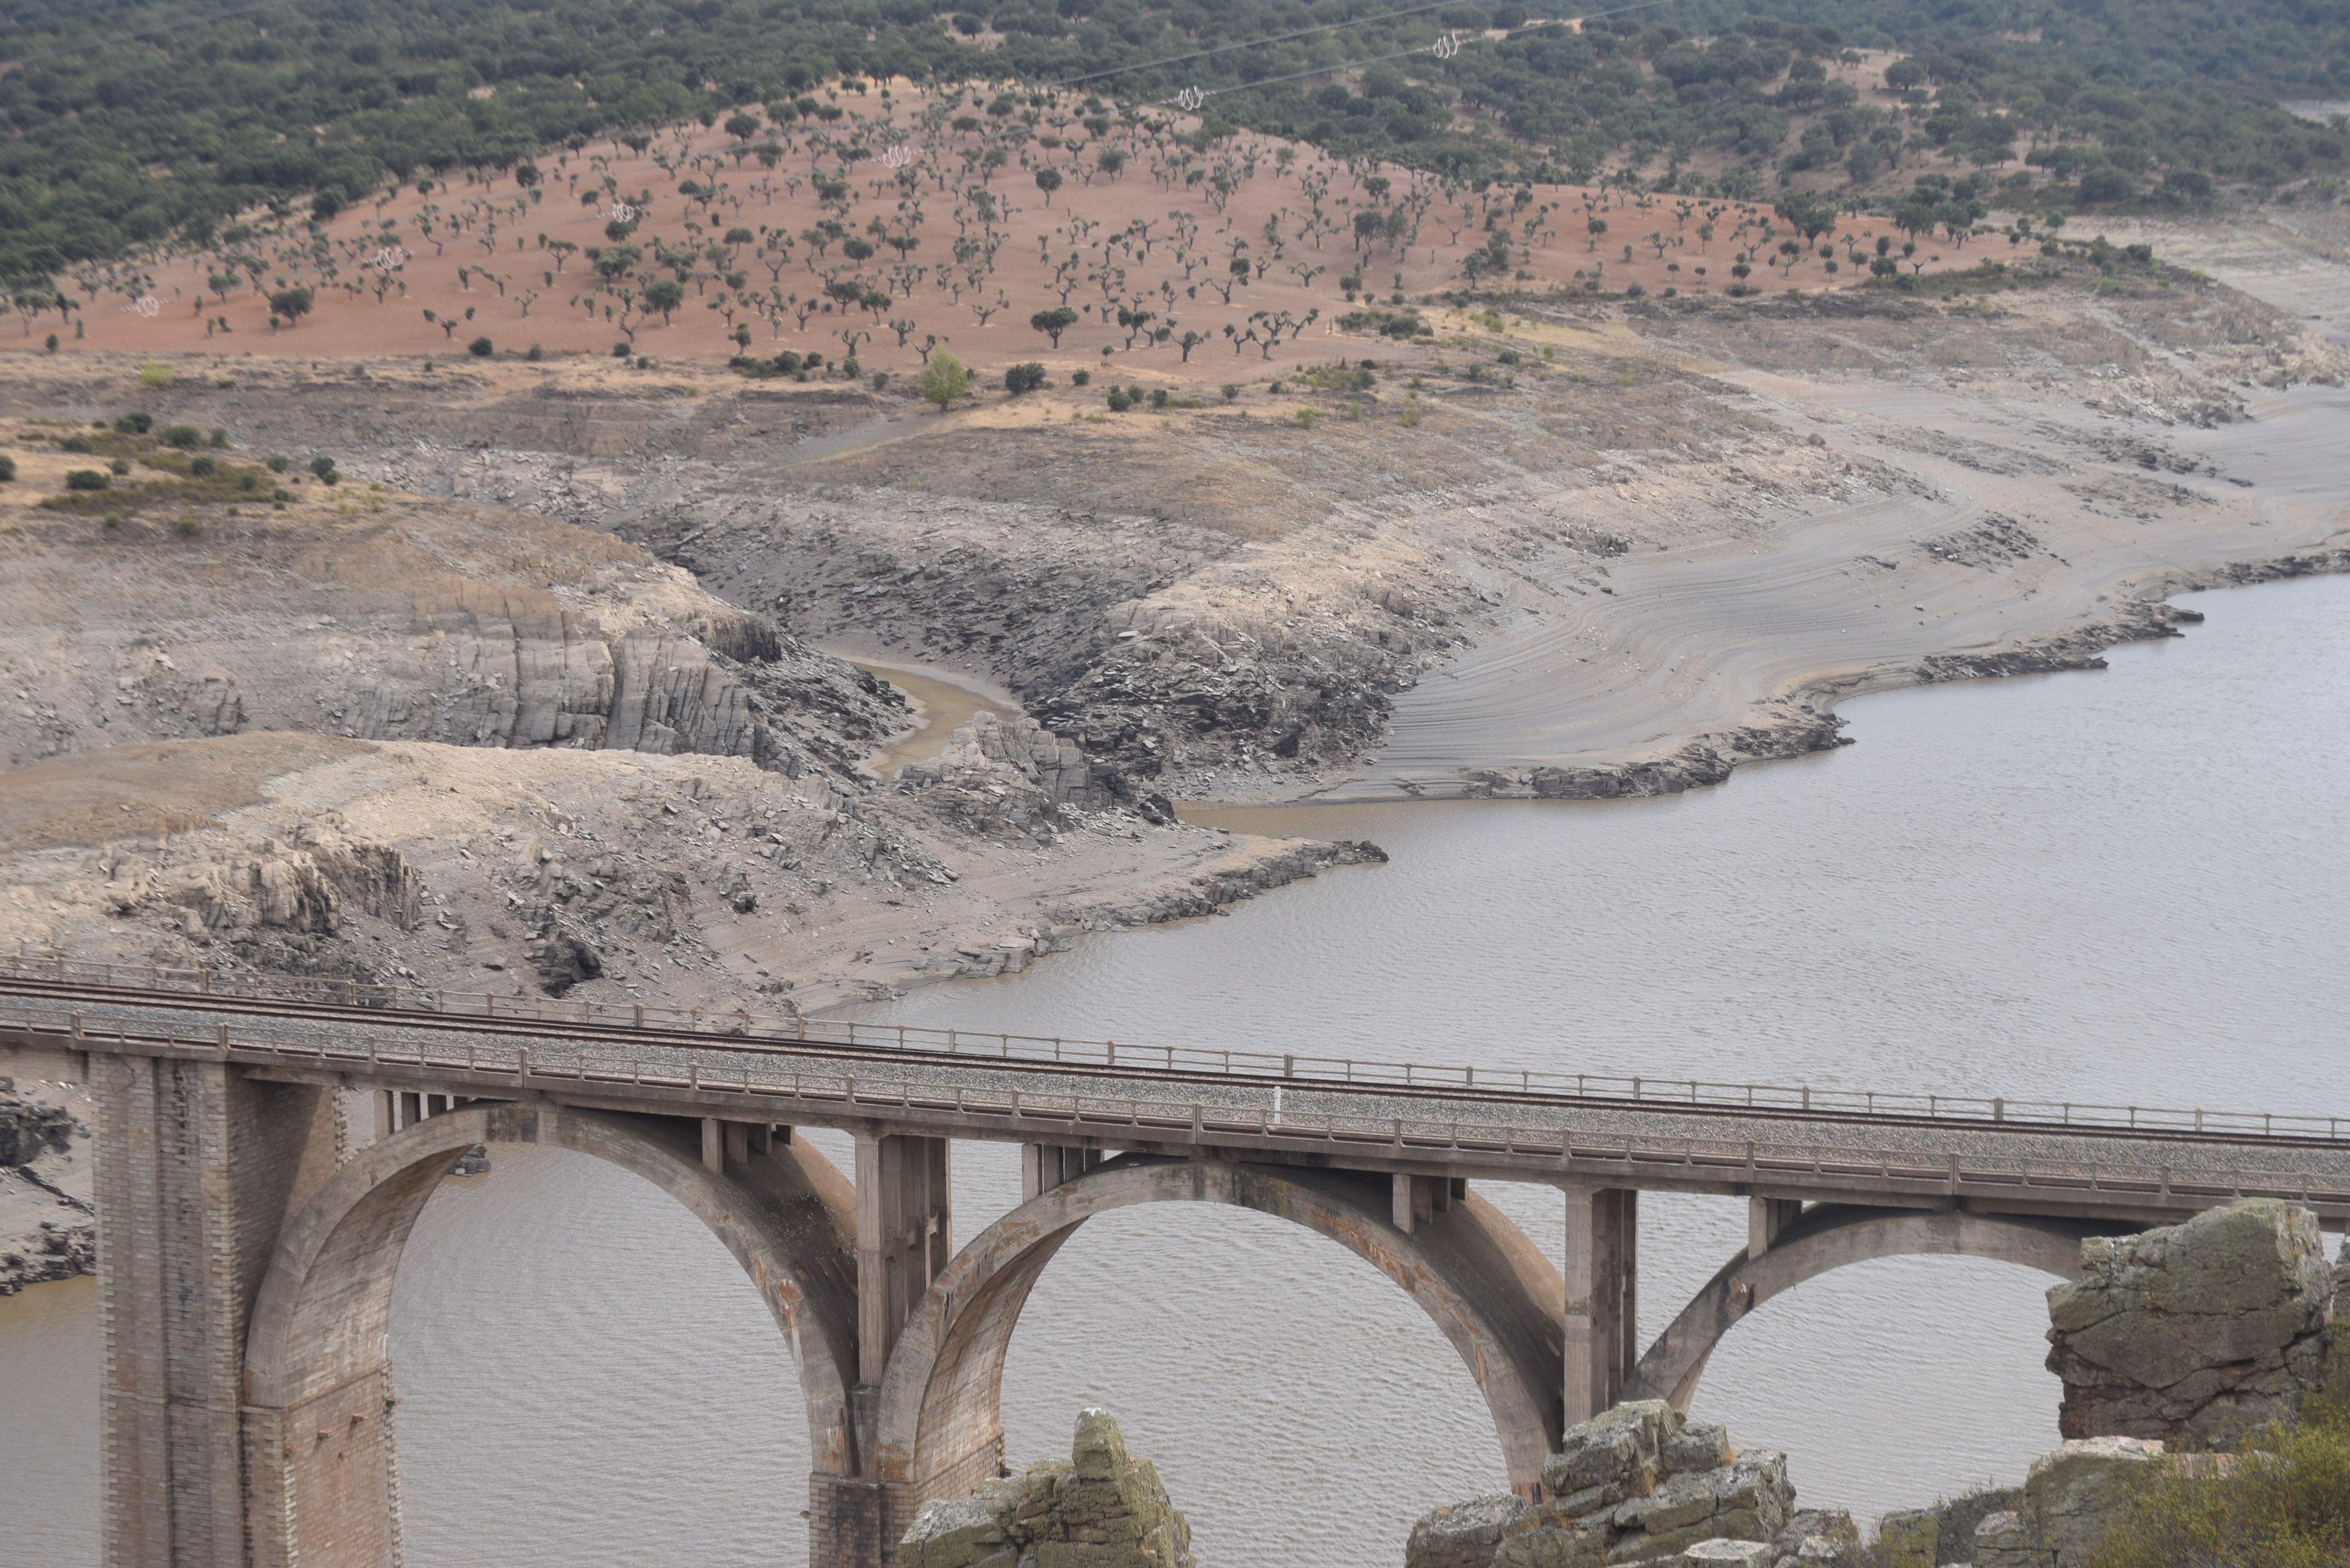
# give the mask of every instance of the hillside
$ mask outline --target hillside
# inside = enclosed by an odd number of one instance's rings
[[[1572,28],[1555,6],[1454,5],[1439,10],[1237,0],[1213,8],[1143,0],[973,0],[967,5],[869,0],[811,9],[722,0],[568,1],[542,8],[455,3],[392,10],[360,3],[172,9],[134,2],[17,14],[0,26],[0,106],[16,133],[0,150],[0,279],[37,292],[55,275],[180,237],[199,243],[258,209],[336,211],[397,182],[516,166],[548,151],[684,120],[749,121],[748,138],[833,117],[828,84],[862,79],[1069,87],[1048,133],[1084,148],[1101,135],[1088,124],[1195,88],[1208,92],[1207,136],[1238,126],[1456,178],[1593,179],[1607,171],[1696,195],[1749,199],[1804,171],[1897,171],[1904,147],[1962,145],[2002,165],[2037,145],[2095,151],[2092,164],[2050,170],[2080,200],[2123,200],[2145,186],[2197,201],[2203,186],[2161,182],[2174,170],[2260,190],[2341,166],[2342,133],[2292,119],[2272,99],[2342,91],[2345,28],[2337,13],[2277,0],[2219,10],[2165,3],[2074,8],[2020,4],[1858,5],[1855,0],[1681,0]],[[1832,74],[1866,52],[1901,67],[1898,105],[1846,94]],[[2118,175],[2083,191],[2076,176],[2099,166]]]

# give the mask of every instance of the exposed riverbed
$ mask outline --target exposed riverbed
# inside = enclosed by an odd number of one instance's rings
[[[1848,704],[1857,748],[1742,772],[1721,789],[1654,802],[1286,808],[1218,817],[1232,826],[1379,840],[1393,856],[1175,929],[1098,937],[1021,980],[931,988],[877,1014],[1140,1039],[1323,1047],[1438,1060],[2301,1109],[2350,1105],[2350,976],[2337,960],[2350,898],[2350,579],[2322,579],[2193,598],[2212,618],[2183,641],[2116,650],[2112,671],[1898,692]],[[394,1320],[410,1563],[795,1563],[804,1555],[805,1438],[795,1376],[773,1326],[718,1243],[649,1189],[584,1159],[515,1150],[485,1179],[451,1183],[429,1208],[404,1262]],[[1191,1517],[1203,1562],[1327,1568],[1397,1561],[1402,1530],[1427,1505],[1499,1485],[1500,1462],[1482,1408],[1440,1334],[1367,1266],[1275,1219],[1172,1206],[1096,1220],[1055,1259],[1033,1301],[1008,1366],[1005,1419],[1015,1462],[1061,1449],[1080,1405],[1109,1404]],[[2056,1384],[2039,1368],[2042,1279],[1998,1265],[1923,1259],[1865,1266],[1805,1285],[1742,1324],[1711,1363],[1697,1407],[1748,1441],[1785,1447],[1804,1500],[1874,1511],[2005,1477],[2053,1440]],[[0,1303],[0,1510],[11,1554],[57,1565],[95,1563],[95,1293],[79,1281]],[[1651,1333],[1744,1237],[1736,1204],[1649,1199],[1642,1210],[1641,1316]],[[967,1239],[1018,1197],[1009,1149],[958,1148],[956,1235]],[[1549,1247],[1559,1228],[1555,1193],[1497,1188],[1492,1194]]]

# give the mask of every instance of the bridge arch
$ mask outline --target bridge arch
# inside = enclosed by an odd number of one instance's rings
[[[962,1495],[999,1472],[1003,1459],[1000,1398],[1003,1363],[1019,1314],[1046,1264],[1087,1218],[1111,1210],[1169,1200],[1223,1204],[1282,1217],[1344,1245],[1407,1290],[1449,1337],[1482,1391],[1493,1417],[1513,1489],[1530,1491],[1560,1428],[1564,1405],[1563,1284],[1535,1243],[1473,1192],[1406,1233],[1392,1223],[1391,1179],[1384,1175],[1124,1156],[1046,1191],[1010,1212],[965,1247],[933,1282],[897,1343],[881,1387],[874,1448],[876,1474],[899,1493],[891,1510],[900,1530],[921,1502]]]
[[[436,1115],[356,1153],[285,1223],[253,1304],[245,1345],[244,1439],[248,1486],[248,1558],[262,1568],[307,1562],[387,1566],[398,1561],[398,1492],[389,1337],[391,1295],[400,1252],[426,1201],[454,1162],[473,1145],[539,1144],[594,1156],[644,1177],[691,1210],[739,1261],[788,1338],[803,1389],[815,1471],[852,1474],[857,1454],[847,1386],[856,1368],[852,1191],[838,1171],[799,1140],[779,1141],[716,1172],[702,1164],[698,1122],[542,1106],[488,1106]]]
[[[1643,1354],[1619,1397],[1624,1400],[1664,1399],[1686,1412],[1712,1351],[1736,1323],[1770,1298],[1835,1268],[1878,1259],[1911,1255],[1963,1255],[2022,1264],[2067,1280],[2078,1277],[2079,1243],[2089,1236],[2115,1233],[2111,1224],[2056,1218],[1822,1204],[1809,1209],[1757,1259],[1742,1251],[1718,1272]]]

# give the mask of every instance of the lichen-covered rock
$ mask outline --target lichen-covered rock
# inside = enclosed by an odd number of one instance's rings
[[[1905,1510],[1886,1514],[1880,1519],[1877,1530],[1877,1552],[1885,1568],[1935,1568],[1939,1535],[1939,1518],[1932,1510]]]
[[[1434,1510],[1416,1522],[1407,1543],[1406,1559],[1415,1568],[1483,1568],[1494,1562],[1496,1550],[1520,1519],[1534,1506],[1515,1494],[1502,1493],[1485,1496]]]
[[[2166,1451],[2162,1443],[2123,1437],[2104,1437],[2070,1442],[2035,1459],[2027,1475],[2020,1511],[2024,1530],[2054,1568],[2083,1568],[2126,1501],[2130,1482]]]
[[[1542,1476],[1544,1490],[1568,1516],[1576,1516],[1651,1490],[1660,1470],[1660,1449],[1669,1429],[1679,1417],[1664,1401],[1637,1401],[1617,1406],[1566,1432],[1560,1450],[1545,1461]]]
[[[1773,1568],[1819,1564],[1825,1568],[1844,1568],[1861,1560],[1860,1532],[1847,1511],[1801,1510],[1790,1514],[1786,1522],[1773,1539]]]
[[[1782,1454],[1734,1455],[1721,1427],[1690,1426],[1664,1401],[1622,1404],[1568,1431],[1542,1472],[1546,1501],[1488,1498],[1433,1511],[1418,1522],[1406,1550],[1408,1568],[1607,1568],[1619,1563],[1681,1562],[1689,1551],[1709,1542],[1737,1541],[1756,1543],[1755,1552],[1698,1559],[1709,1563],[1774,1562],[1770,1543],[1786,1527],[1794,1501]]]
[[[2021,1511],[2004,1511],[1986,1515],[1977,1525],[1973,1536],[1973,1568],[2046,1568],[2046,1559],[2024,1526]]]
[[[1674,1562],[1676,1568],[1773,1568],[1773,1549],[1766,1542],[1715,1539],[1698,1542],[1686,1549]]]
[[[899,1543],[902,1568],[1194,1568],[1187,1521],[1170,1504],[1151,1462],[1130,1457],[1113,1417],[1097,1408],[1080,1413],[1070,1461],[1038,1463],[1018,1477],[993,1480],[964,1499],[935,1502],[924,1508]]]
[[[2205,1212],[2178,1226],[2083,1242],[2081,1279],[2050,1290],[2049,1368],[2064,1381],[2060,1428],[2067,1438],[2128,1436],[2193,1446],[2223,1446],[2297,1408],[2303,1394],[2323,1385],[2333,1286],[2315,1216],[2279,1200],[2246,1199]]]

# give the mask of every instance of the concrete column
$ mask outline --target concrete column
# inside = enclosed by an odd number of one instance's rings
[[[1415,1179],[1408,1173],[1397,1173],[1392,1176],[1391,1219],[1395,1227],[1409,1235],[1416,1230],[1417,1217],[1415,1207]]]
[[[1565,1423],[1568,1428],[1593,1417],[1613,1405],[1638,1359],[1637,1279],[1638,1194],[1634,1190],[1575,1185],[1566,1189],[1565,1294]]]
[[[1750,1196],[1749,1261],[1760,1260],[1776,1244],[1781,1235],[1800,1217],[1804,1206],[1801,1200],[1768,1199]]]
[[[951,1256],[949,1140],[909,1136],[858,1137],[856,1184],[859,1384],[879,1386],[899,1332],[931,1282]]]
[[[348,1129],[338,1090],[246,1082],[224,1064],[99,1054],[92,1064],[101,1339],[102,1561],[110,1568],[205,1568],[244,1563],[248,1547],[245,1450],[283,1441],[269,1412],[244,1411],[244,1356],[248,1317],[284,1221],[327,1179],[348,1150]],[[336,1568],[367,1568],[397,1561],[397,1512],[354,1500],[356,1514],[372,1514],[373,1529],[358,1521]]]

